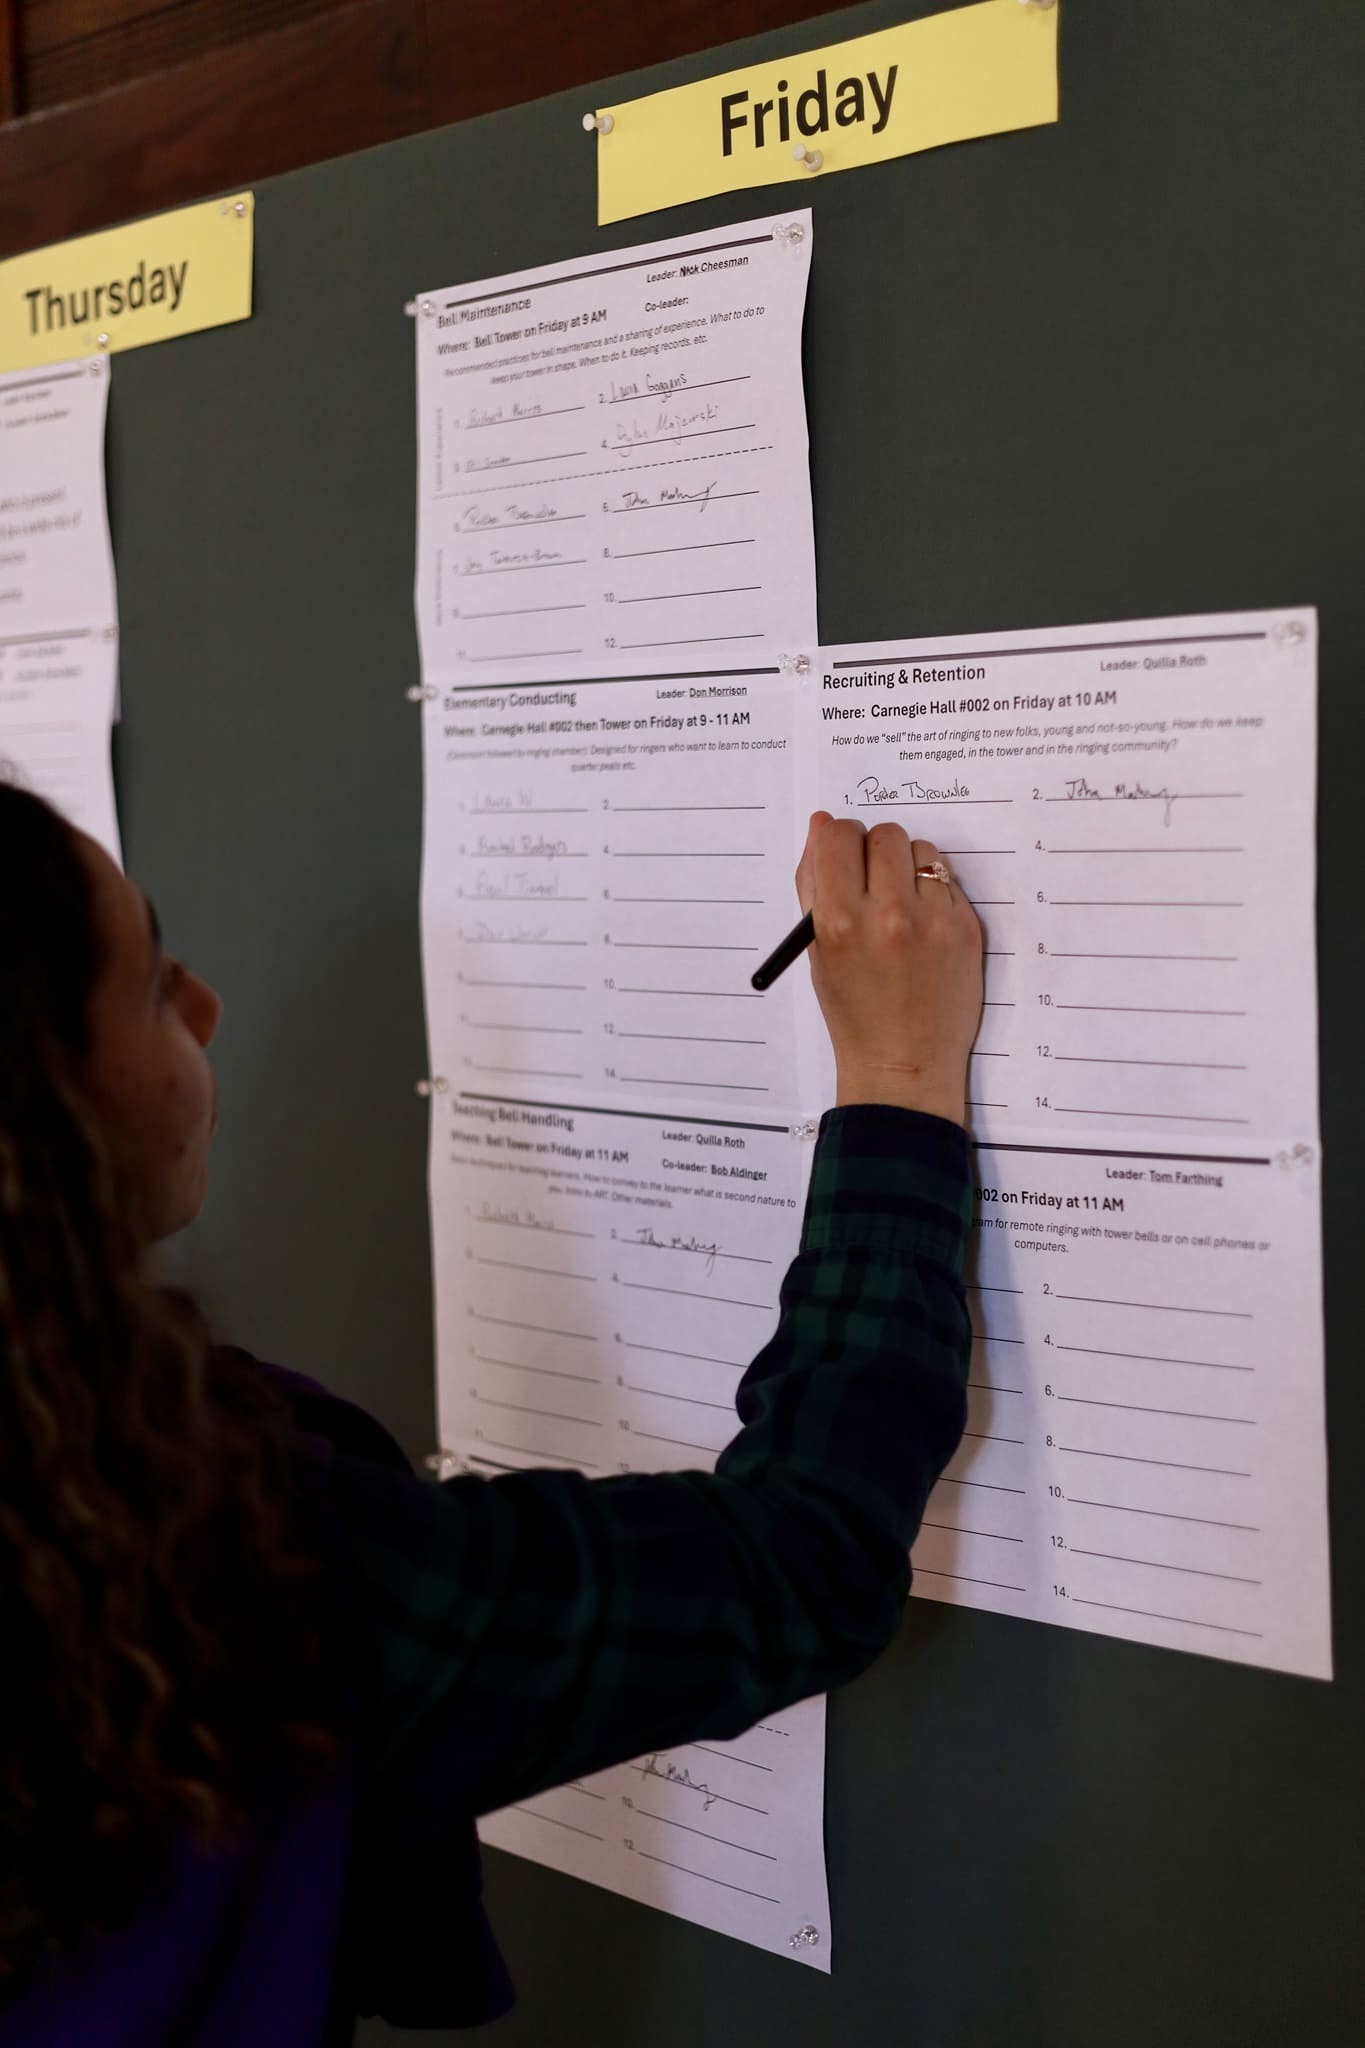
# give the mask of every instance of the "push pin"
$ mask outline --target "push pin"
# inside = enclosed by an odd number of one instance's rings
[[[792,153],[794,160],[811,173],[817,172],[823,165],[823,153],[817,149],[809,149],[797,142],[793,147]]]
[[[783,675],[794,676],[803,679],[809,675],[811,668],[811,660],[807,654],[783,655],[780,659],[780,670]]]
[[[101,350],[108,350],[110,343],[110,336],[106,333],[102,333],[97,336],[97,347]]]
[[[799,246],[805,239],[805,230],[803,225],[798,222],[777,225],[774,229],[774,239],[784,248],[791,249]]]
[[[415,1091],[419,1097],[428,1098],[447,1092],[449,1082],[443,1077],[438,1076],[418,1080],[415,1085]]]
[[[797,1930],[789,1939],[789,1946],[793,1949],[811,1948],[819,1945],[820,1937],[819,1929],[810,1924],[806,1924]]]
[[[445,1481],[458,1475],[463,1467],[458,1453],[443,1447],[435,1453],[426,1455],[423,1459],[423,1466],[438,1481]]]
[[[606,135],[611,133],[614,127],[614,117],[609,113],[600,114],[589,112],[582,116],[582,126],[585,132]]]
[[[1047,11],[1055,5],[1055,0],[1021,0],[1021,4],[1027,7],[1032,7],[1039,11]]]
[[[432,685],[415,684],[408,687],[405,693],[408,702],[426,702],[435,700],[438,694],[436,687]]]

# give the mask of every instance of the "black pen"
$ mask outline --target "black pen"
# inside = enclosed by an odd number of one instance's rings
[[[751,976],[751,985],[757,992],[765,991],[814,941],[813,913],[808,912]]]

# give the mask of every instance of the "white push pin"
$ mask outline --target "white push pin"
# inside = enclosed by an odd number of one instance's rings
[[[1021,0],[1022,5],[1034,8],[1039,11],[1047,11],[1055,5],[1055,0]]]
[[[589,112],[582,116],[582,126],[585,132],[606,135],[611,133],[614,127],[614,118],[610,113],[600,114]]]
[[[814,173],[823,166],[823,153],[817,149],[808,149],[799,142],[793,146],[792,154],[795,161],[803,165],[808,172]]]

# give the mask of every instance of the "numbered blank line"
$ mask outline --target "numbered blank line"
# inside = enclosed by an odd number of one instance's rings
[[[1251,1122],[1249,1118],[1216,1116],[1200,1113],[1149,1112],[1131,1109],[1107,1109],[1054,1104],[1055,1113],[1110,1117],[1124,1119],[1196,1122],[1194,1123],[1244,1126]]]
[[[691,600],[717,595],[734,594],[749,594],[761,591],[764,586],[760,585],[719,587],[678,593],[660,593],[617,600],[621,606]]]
[[[676,1439],[662,1434],[634,1430],[633,1435],[640,1440],[661,1442],[674,1447],[691,1449],[713,1457],[726,1446],[716,1446],[697,1443],[693,1441]]]
[[[1068,1504],[1072,1506],[1085,1506],[1102,1511],[1141,1515],[1145,1517],[1175,1520],[1179,1522],[1225,1529],[1245,1533],[1261,1534],[1258,1525],[1247,1525],[1217,1519],[1192,1516],[1116,1503],[1105,1503],[1069,1495]]]
[[[637,1806],[634,1811],[641,1816],[682,1831],[690,1832],[760,1859],[776,1862],[777,1858],[770,1852],[766,1852],[720,1837],[709,1831],[685,1824]]]
[[[1168,955],[1162,954],[1116,952],[1064,951],[1053,949],[1051,957],[1059,959],[1117,960],[1151,962],[1166,962],[1186,964],[1237,964],[1239,956]]]
[[[495,1065],[477,1061],[467,1063],[480,1073],[536,1078],[567,1079],[575,1081],[585,1079],[580,1071],[527,1069],[517,1066]]]
[[[761,631],[752,632],[688,637],[673,639],[621,643],[623,649],[636,650],[698,645],[727,644],[742,640],[753,640],[765,637]]]
[[[1244,1018],[1249,1014],[1244,1010],[1234,1010],[1203,1008],[1185,1008],[1161,1006],[1109,1005],[1066,1003],[1058,1003],[1055,1007],[1061,1010],[1113,1014],[1148,1014],[1240,1018]]]
[[[670,1859],[643,1851],[638,1851],[645,1860],[657,1863],[730,1890],[774,1904],[781,1904],[779,1899],[694,1870]]]
[[[1201,1576],[1227,1582],[1259,1587],[1264,1582],[1254,1578],[1158,1561],[1136,1559],[1119,1554],[1101,1552],[1069,1546],[1071,1555],[1092,1557],[1106,1561],[1118,1562],[1141,1568],[1176,1572],[1186,1575]]]
[[[1116,1306],[1140,1309],[1148,1309],[1158,1312],[1189,1313],[1214,1316],[1227,1319],[1253,1320],[1252,1312],[1222,1310],[1200,1307],[1133,1301],[1058,1292],[1056,1299],[1085,1302],[1097,1305]]]
[[[1022,1593],[1027,1591],[1027,1587],[1004,1582],[998,1582],[963,1574],[939,1570],[922,1565],[916,1560],[913,1564],[913,1576],[934,1576],[949,1580]]]
[[[1091,1056],[1054,1055],[1060,1062],[1162,1068],[1205,1071],[1226,1071],[1245,1072],[1249,1069],[1245,1063],[1221,1063],[1197,1061],[1153,1060]]]
[[[1127,856],[1154,854],[1175,854],[1183,856],[1206,854],[1229,855],[1242,855],[1246,850],[1239,846],[1203,847],[1148,846],[1139,847],[1056,847],[1045,849],[1049,855],[1082,855],[1115,854]]]
[[[614,560],[643,558],[649,556],[658,556],[681,552],[700,551],[757,544],[754,538],[740,538],[732,540],[678,545],[673,547],[626,551],[619,551],[613,556]]]
[[[594,1334],[571,1332],[545,1326],[531,1325],[484,1313],[471,1308],[469,1312],[473,1320],[569,1340],[597,1343],[598,1339]]]
[[[1097,907],[1243,909],[1245,904],[1239,901],[1208,901],[1163,899],[1159,900],[1133,899],[1060,899],[1053,897],[1048,900],[1055,907]]]
[[[585,1458],[573,1457],[508,1441],[484,1437],[478,1441],[544,1462],[548,1460],[556,1464],[562,1464],[574,1470],[600,1470],[599,1465]]]
[[[1162,1355],[1138,1354],[1071,1345],[1059,1344],[1057,1350],[1079,1355],[1116,1358],[1138,1362],[1151,1362],[1190,1367],[1247,1373],[1255,1373],[1255,1366],[1209,1361],[1199,1361]]]
[[[735,1370],[742,1371],[747,1370],[747,1363],[726,1360],[706,1354],[696,1354],[669,1348],[623,1340],[625,1348],[661,1355],[686,1359],[690,1361],[712,1363]]]
[[[1258,1639],[1263,1639],[1263,1632],[1228,1626],[1184,1616],[1175,1616],[1151,1610],[1146,1610],[1098,1600],[1075,1598],[1073,1604],[1129,1614],[1146,1618],[1153,1618],[1182,1625]]]
[[[1165,1469],[1174,1469],[1195,1472],[1212,1476],[1224,1476],[1248,1480],[1252,1476],[1250,1472],[1223,1468],[1211,1468],[1200,1465],[1160,1459],[1139,1457],[1134,1455],[1091,1450],[1084,1447],[1057,1445],[1057,1449],[1067,1454],[1101,1458],[1111,1461],[1126,1462]]]
[[[514,1804],[509,1810],[518,1812],[586,1837],[601,1842],[605,1840],[604,1836],[585,1828],[557,1818],[530,1806]]]
[[[645,1386],[635,1383],[625,1382],[626,1391],[687,1405],[696,1405],[722,1412],[733,1414],[734,1410],[730,1403],[708,1401],[695,1397],[687,1397],[664,1390]]]
[[[1234,1424],[1242,1426],[1257,1426],[1254,1418],[1216,1416],[1196,1411],[1175,1411],[1145,1405],[1063,1395],[1056,1398],[1061,1402],[1073,1405],[1086,1405],[1175,1418],[1204,1420],[1221,1424]]]
[[[765,1084],[739,1084],[716,1081],[702,1081],[689,1077],[645,1077],[623,1074],[618,1077],[622,1083],[647,1086],[672,1087],[730,1092],[766,1093],[771,1091]]]
[[[598,1275],[575,1272],[564,1269],[551,1269],[538,1265],[500,1259],[479,1254],[475,1262],[481,1265],[542,1275],[596,1284]]]
[[[1024,1541],[1023,1537],[973,1530],[957,1524],[943,1524],[926,1520],[921,1523],[921,1528],[931,1528],[989,1540],[1020,1544]]]
[[[601,1428],[601,1421],[557,1411],[548,1411],[532,1405],[507,1402],[472,1393],[472,1397],[480,1406],[583,1426]]]
[[[701,1291],[666,1287],[650,1283],[623,1282],[618,1284],[631,1291],[644,1291],[700,1300],[718,1304],[740,1306],[770,1313],[775,1312],[775,1305],[749,1302],[735,1298],[717,1297]]]
[[[743,1756],[731,1749],[723,1750],[699,1743],[692,1743],[683,1746],[765,1773],[771,1775],[774,1767]]]
[[[471,1356],[479,1363],[528,1373],[538,1376],[552,1377],[582,1384],[601,1385],[600,1376],[580,1374],[512,1361],[472,1351]]]
[[[710,1035],[628,1031],[622,1031],[614,1034],[623,1039],[651,1040],[672,1042],[717,1043],[737,1045],[762,1046],[767,1044],[766,1039],[723,1037]]]

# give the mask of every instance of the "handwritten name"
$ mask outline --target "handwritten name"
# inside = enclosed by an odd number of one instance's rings
[[[959,778],[944,787],[929,787],[914,779],[898,787],[888,787],[873,775],[859,780],[858,787],[860,808],[897,803],[907,804],[959,800],[970,795],[969,786]]]

